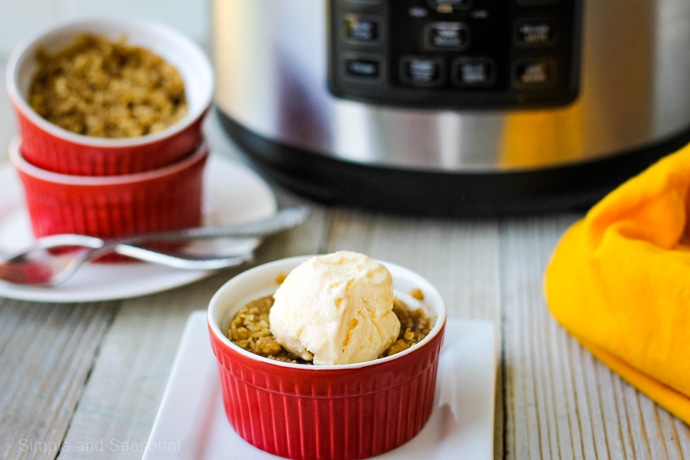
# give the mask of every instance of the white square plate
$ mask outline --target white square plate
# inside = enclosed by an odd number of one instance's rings
[[[409,459],[440,460],[445,459],[492,460],[493,454],[494,399],[497,352],[494,326],[488,321],[448,319],[440,360],[436,404],[428,424],[414,439],[400,447],[376,458],[402,460]],[[266,460],[280,458],[253,447],[237,435],[229,423],[224,412],[216,362],[211,349],[206,320],[206,311],[198,311],[191,314],[186,326],[167,386],[143,456],[144,460],[167,459],[191,459],[204,460],[219,459]]]

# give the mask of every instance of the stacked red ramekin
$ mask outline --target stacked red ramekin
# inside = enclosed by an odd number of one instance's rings
[[[147,232],[197,226],[202,222],[202,190],[203,172],[209,149],[203,135],[202,123],[211,105],[213,89],[213,73],[209,62],[203,51],[184,35],[168,27],[137,18],[120,17],[82,19],[61,24],[27,40],[14,50],[8,63],[6,80],[8,93],[18,119],[19,133],[10,146],[10,158],[21,179],[34,234],[38,237],[61,233],[77,233],[109,238]],[[162,131],[138,137],[112,139],[87,136],[65,130],[40,117],[26,102],[32,79],[38,67],[37,50],[41,48],[51,53],[67,48],[82,33],[91,33],[115,41],[124,39],[128,45],[140,46],[158,55],[175,67],[184,81],[188,111],[184,118]]]
[[[426,338],[409,349],[391,356],[357,364],[319,366],[285,363],[258,356],[241,348],[230,340],[227,335],[230,322],[235,312],[250,301],[272,294],[277,289],[279,280],[310,256],[301,256],[276,261],[255,267],[230,279],[211,299],[208,312],[208,321],[213,351],[217,359],[225,411],[232,426],[243,439],[262,450],[287,458],[312,459],[355,459],[372,457],[399,447],[417,435],[428,421],[433,409],[440,350],[443,340],[446,321],[446,307],[441,295],[431,283],[415,272],[391,263],[382,262],[392,274],[395,292],[399,295],[421,290],[427,312],[434,320],[434,326]]]

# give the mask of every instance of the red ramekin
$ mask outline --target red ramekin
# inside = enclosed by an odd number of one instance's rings
[[[63,233],[74,233],[106,238],[113,238],[141,233],[199,226],[202,222],[203,171],[209,152],[206,142],[202,142],[191,155],[172,165],[152,171],[128,175],[95,177],[66,175],[43,170],[31,164],[24,158],[20,139],[15,137],[10,146],[10,160],[18,172],[24,188],[24,193],[34,235],[38,237]]]
[[[95,17],[64,23],[28,39],[13,50],[7,65],[6,86],[18,119],[19,133],[23,139],[22,153],[27,161],[44,170],[70,175],[101,176],[132,174],[152,170],[172,164],[193,153],[203,138],[202,123],[212,101],[214,81],[210,63],[203,51],[183,34],[157,23],[129,17]],[[128,44],[144,47],[157,54],[177,69],[185,83],[188,113],[182,120],[159,132],[137,137],[114,139],[94,137],[73,133],[49,122],[40,116],[28,105],[27,98],[33,76],[37,70],[36,53],[38,47],[53,52],[67,48],[79,34],[89,32],[117,41],[125,37]]]
[[[301,256],[276,261],[255,267],[236,276],[224,284],[211,299],[208,312],[208,321],[213,351],[217,359],[226,414],[235,431],[249,443],[267,452],[287,458],[310,459],[354,459],[371,457],[394,449],[416,436],[426,424],[433,410],[439,354],[443,340],[446,318],[446,307],[437,289],[423,277],[405,268],[381,261],[393,275],[395,293],[411,306],[415,301],[407,293],[420,288],[424,294],[424,306],[435,321],[432,331],[422,342],[397,355],[357,364],[320,366],[284,363],[264,358],[244,350],[230,341],[226,334],[233,314],[249,301],[272,294],[278,286],[278,279],[312,256]]]

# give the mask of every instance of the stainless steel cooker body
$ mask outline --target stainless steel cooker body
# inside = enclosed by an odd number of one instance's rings
[[[463,215],[540,211],[587,206],[620,182],[690,140],[690,1],[677,0],[216,0],[214,4],[214,57],[217,76],[216,103],[225,127],[261,168],[280,183],[318,200],[399,212]]]

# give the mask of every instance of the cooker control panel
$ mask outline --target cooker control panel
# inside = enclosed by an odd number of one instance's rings
[[[338,97],[376,104],[423,108],[490,109],[556,107],[566,105],[576,98],[579,87],[582,0],[328,0],[328,26],[329,86],[332,93]]]

